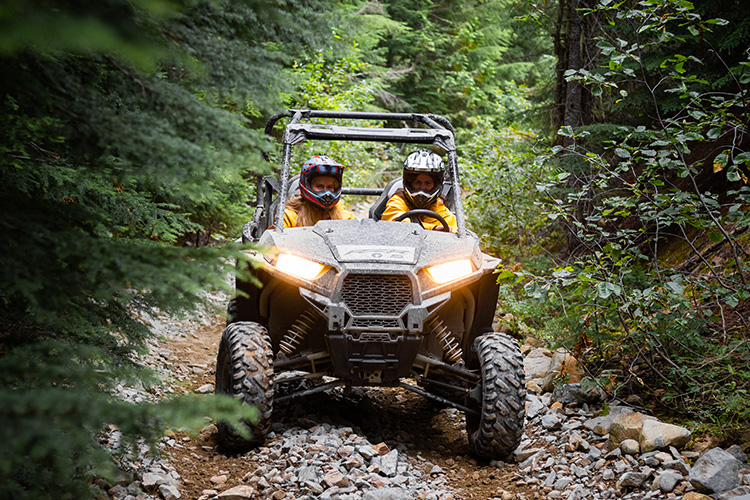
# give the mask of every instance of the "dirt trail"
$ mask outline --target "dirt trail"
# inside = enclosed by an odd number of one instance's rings
[[[470,454],[461,414],[457,412],[441,412],[422,397],[401,389],[369,389],[365,391],[355,391],[351,398],[333,399],[323,394],[313,396],[293,404],[274,408],[274,421],[293,421],[301,419],[319,418],[328,423],[357,428],[371,442],[384,442],[393,448],[400,444],[406,445],[410,457],[428,462],[428,469],[435,465],[441,467],[448,477],[448,486],[458,491],[456,499],[477,499],[500,498],[504,489],[516,499],[516,493],[525,492],[527,499],[536,499],[538,490],[518,479],[516,465],[506,465],[499,467],[477,462]],[[172,463],[181,477],[182,484],[180,488],[183,499],[197,499],[206,488],[222,490],[231,485],[240,484],[245,475],[262,464],[251,459],[253,451],[245,455],[227,456],[217,451],[214,433],[205,433],[196,438],[180,435],[176,436],[177,446],[169,448]],[[191,392],[207,384],[213,384],[216,354],[224,322],[223,316],[216,316],[211,322],[179,337],[163,340],[161,346],[172,351],[171,360],[175,369],[182,373],[190,373],[183,389]],[[224,487],[218,487],[210,482],[211,477],[225,475],[228,479]]]

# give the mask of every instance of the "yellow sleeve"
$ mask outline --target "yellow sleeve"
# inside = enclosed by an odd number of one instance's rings
[[[457,232],[457,223],[454,214],[445,205],[441,199],[437,199],[428,209],[435,212],[443,217],[451,228],[451,232]],[[436,219],[428,217],[423,218],[423,224],[426,229],[433,229],[442,228],[442,223]]]
[[[404,198],[399,195],[394,195],[387,201],[385,209],[380,219],[386,221],[391,221],[409,210],[408,206]],[[405,222],[410,222],[409,219],[404,219]]]
[[[284,228],[295,227],[298,216],[297,212],[289,208],[285,208],[284,215],[283,226]]]
[[[341,200],[339,203],[340,204],[340,208],[339,212],[341,216],[341,220],[356,220],[356,218],[354,214],[348,210]]]

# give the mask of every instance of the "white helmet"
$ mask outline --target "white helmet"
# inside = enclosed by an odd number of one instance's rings
[[[443,183],[444,173],[444,164],[442,158],[437,154],[426,149],[411,153],[404,161],[403,180],[405,191],[405,195],[408,201],[417,208],[425,208],[434,202],[438,198]],[[421,190],[417,191],[412,186],[412,184],[419,174],[426,174],[433,178],[434,184],[433,188],[428,191]]]

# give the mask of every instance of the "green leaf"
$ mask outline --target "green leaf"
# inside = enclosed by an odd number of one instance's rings
[[[674,281],[670,281],[665,284],[665,285],[671,292],[677,295],[682,295],[684,292],[683,286]]]
[[[714,242],[718,242],[723,241],[724,237],[721,233],[715,232],[710,232],[708,235],[709,239]]]
[[[732,182],[736,182],[741,180],[742,178],[739,170],[737,166],[738,165],[732,164],[727,169],[727,179]]]
[[[598,297],[602,299],[607,299],[613,294],[620,295],[621,291],[621,287],[616,284],[608,282],[601,282],[597,285],[596,289]]]
[[[517,278],[516,277],[516,273],[507,269],[504,269],[496,271],[497,276],[498,274],[497,280],[500,281]]]

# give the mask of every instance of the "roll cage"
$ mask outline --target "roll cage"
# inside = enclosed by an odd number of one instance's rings
[[[433,114],[330,111],[290,109],[270,117],[265,127],[265,134],[272,136],[274,127],[281,119],[290,118],[283,135],[282,163],[278,181],[268,177],[258,176],[256,190],[256,212],[253,217],[253,222],[243,228],[243,241],[257,241],[263,231],[273,223],[275,231],[283,232],[283,209],[289,196],[291,151],[293,146],[307,140],[333,141],[338,140],[400,143],[436,146],[444,150],[447,156],[446,169],[446,180],[443,193],[450,197],[449,203],[456,217],[458,238],[465,237],[466,227],[459,183],[458,166],[453,127],[445,117]],[[413,122],[425,126],[420,128],[357,127],[304,122],[313,119],[339,119]],[[342,187],[342,194],[359,195],[382,195],[384,188],[368,188]],[[270,156],[264,152],[264,158],[270,162]],[[277,199],[273,198],[274,193],[278,193]]]

